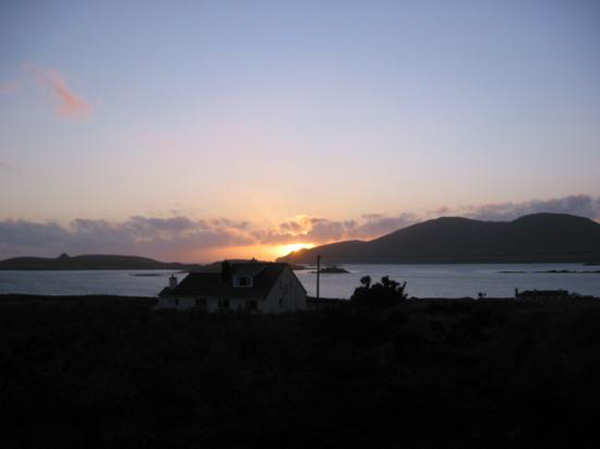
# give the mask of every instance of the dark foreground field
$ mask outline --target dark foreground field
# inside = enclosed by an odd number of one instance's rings
[[[600,302],[575,300],[552,303],[533,303],[509,301],[437,301],[407,302],[388,309],[352,306],[276,317],[233,314],[211,316],[199,313],[152,312],[150,299],[81,298],[59,299],[0,297],[0,403],[5,415],[0,444],[3,448],[143,447],[147,448],[340,447],[430,448],[443,447],[598,447],[600,412]]]

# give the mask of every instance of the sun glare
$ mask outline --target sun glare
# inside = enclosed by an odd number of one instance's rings
[[[278,248],[278,254],[279,252],[282,256],[284,255],[288,255],[289,253],[303,249],[309,249],[314,247],[315,245],[314,244],[304,243],[295,243],[297,244],[280,245]]]

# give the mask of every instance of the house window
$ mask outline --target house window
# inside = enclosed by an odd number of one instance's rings
[[[196,298],[195,301],[195,305],[201,307],[206,307],[207,303],[206,299],[204,298]]]
[[[179,300],[177,297],[174,301],[175,305],[178,306],[179,304]]]
[[[235,284],[233,284],[237,287],[252,287],[252,278],[247,276],[243,276],[235,278]]]
[[[284,304],[284,300],[282,296],[279,300],[279,307],[282,308],[283,308]]]
[[[219,309],[229,309],[229,300],[223,299],[224,300],[219,300],[218,305]]]
[[[258,308],[258,305],[256,300],[247,300],[246,299],[245,304],[246,309],[255,310]]]

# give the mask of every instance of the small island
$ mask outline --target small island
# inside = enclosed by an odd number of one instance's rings
[[[322,274],[346,274],[350,273],[349,271],[342,267],[334,266],[329,266],[327,267],[322,268],[318,271]],[[317,271],[313,271],[312,273],[317,273]]]
[[[29,271],[44,270],[57,271],[80,270],[162,270],[166,269],[185,270],[199,269],[202,265],[171,262],[163,262],[145,257],[122,255],[112,255],[98,254],[71,256],[64,253],[55,258],[37,257],[20,257],[12,258],[0,261],[0,270],[24,270]]]
[[[289,265],[290,267],[293,271],[298,271],[307,270],[308,268],[307,266],[303,265],[290,263]]]

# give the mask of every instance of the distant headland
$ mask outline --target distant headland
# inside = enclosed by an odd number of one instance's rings
[[[281,262],[314,264],[319,254],[325,264],[372,263],[535,263],[592,263],[600,260],[600,224],[587,218],[564,214],[541,213],[525,216],[509,222],[481,221],[457,217],[446,217],[425,221],[391,233],[370,241],[345,241],[297,251],[277,260]]]
[[[119,270],[134,269],[138,270],[155,269],[165,269],[188,270],[200,268],[202,266],[195,264],[171,263],[161,262],[150,258],[134,256],[116,255],[81,255],[72,257],[67,254],[63,254],[56,258],[30,257],[20,257],[12,258],[0,261],[0,270]]]
[[[199,264],[188,264],[176,262],[163,262],[145,257],[125,255],[85,255],[71,256],[64,253],[56,258],[34,257],[19,257],[11,258],[0,261],[0,270],[22,270],[39,271],[46,270],[50,271],[83,270],[159,270],[166,269],[186,271],[220,271],[222,260],[205,265]],[[290,268],[294,270],[306,270],[305,266],[290,263]],[[258,261],[254,259],[226,259],[231,262],[241,262]],[[135,276],[152,276],[147,273],[139,273]]]

